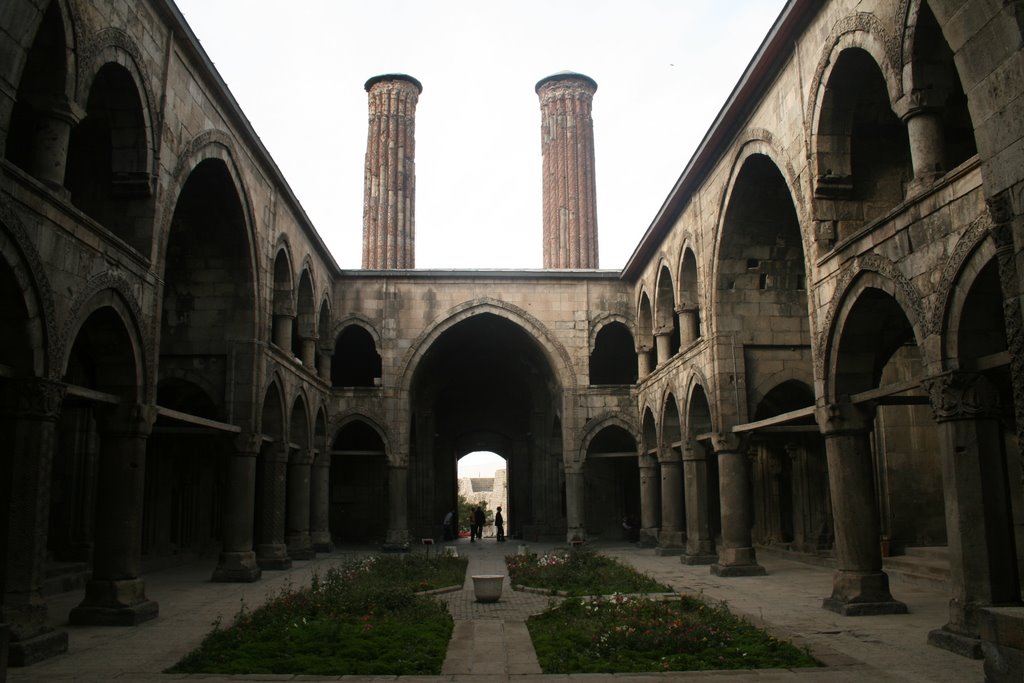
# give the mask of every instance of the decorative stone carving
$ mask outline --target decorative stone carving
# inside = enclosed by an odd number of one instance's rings
[[[988,379],[979,373],[967,372],[950,372],[927,379],[922,382],[929,395],[934,416],[937,422],[962,419],[986,418],[998,418],[1000,403],[997,390]]]
[[[14,419],[28,419],[56,421],[60,415],[62,403],[66,393],[66,386],[61,383],[46,379],[38,378],[16,379],[7,383],[4,399],[4,410],[9,412]]]

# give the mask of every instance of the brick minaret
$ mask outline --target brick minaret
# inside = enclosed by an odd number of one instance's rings
[[[415,108],[423,86],[414,78],[399,73],[375,76],[366,82],[365,88],[368,93],[369,113],[367,149],[365,158],[362,267],[366,269],[396,269],[415,268],[414,240],[415,236],[415,145],[414,132]]]
[[[590,78],[577,73],[562,72],[538,81],[535,89],[540,99],[542,119],[544,268],[598,268],[598,252],[593,124],[591,114],[592,100],[598,84]]]

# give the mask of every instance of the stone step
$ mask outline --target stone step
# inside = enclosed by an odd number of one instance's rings
[[[82,589],[91,576],[91,570],[88,562],[55,562],[51,561],[46,563],[44,570],[43,583],[41,591],[44,597],[56,595],[67,592]]]
[[[925,587],[933,588],[942,591],[948,591],[950,574],[948,556],[944,552],[946,548],[907,548],[907,554],[883,558],[883,568],[890,577]]]
[[[904,556],[918,557],[926,559],[940,560],[948,563],[949,554],[947,546],[930,546],[926,547],[906,547],[904,550]]]

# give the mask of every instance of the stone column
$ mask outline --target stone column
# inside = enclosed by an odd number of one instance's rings
[[[319,376],[326,383],[331,384],[332,362],[333,356],[333,352],[325,349],[321,349],[320,354]]]
[[[334,550],[329,524],[329,503],[330,481],[331,453],[322,451],[317,453],[312,465],[310,497],[310,538],[315,552],[330,552]]]
[[[650,454],[639,455],[641,507],[641,528],[639,538],[639,544],[644,547],[655,547],[658,542],[659,512],[660,508],[660,474],[657,458]]]
[[[264,442],[257,465],[260,469],[261,477],[261,489],[257,492],[261,504],[260,515],[260,536],[257,540],[256,551],[258,565],[263,569],[271,570],[288,569],[293,565],[285,543],[285,514],[286,486],[288,459],[287,448],[282,442]]]
[[[637,351],[638,369],[638,380],[642,380],[648,376],[651,372],[650,353],[650,347],[640,346]]]
[[[682,463],[680,450],[673,446],[664,446],[661,450],[659,460],[661,476],[661,487],[662,525],[658,536],[659,546],[655,552],[659,555],[679,555],[683,553],[684,535],[684,513]]]
[[[50,475],[55,445],[55,429],[65,392],[63,384],[41,379],[7,381],[3,409],[10,431],[5,430],[4,458],[9,459],[10,480],[3,483],[10,488],[2,494],[9,502],[4,534],[6,541],[5,563],[0,574],[3,578],[0,621],[10,624],[9,663],[13,666],[27,666],[64,652],[68,645],[67,632],[53,629],[49,622],[47,603],[42,598],[50,504]]]
[[[385,545],[385,550],[396,551],[404,551],[409,549],[410,537],[408,526],[408,468],[406,464],[397,465],[389,463],[388,467],[389,485],[389,522]]]
[[[914,172],[914,183],[929,182],[945,172],[945,148],[941,110],[933,107],[916,107],[904,115]]]
[[[545,269],[598,269],[598,240],[596,206],[596,190],[592,103],[598,84],[588,77],[577,73],[563,72],[540,80],[534,88],[540,99],[542,119],[543,193],[543,255]]]
[[[253,547],[253,535],[255,500],[256,464],[263,441],[262,434],[246,433],[235,438],[234,451],[228,456],[228,470],[223,511],[223,548],[211,580],[221,582],[252,582],[260,579],[261,573]]]
[[[698,309],[696,305],[684,305],[677,310],[678,317],[680,325],[680,342],[682,347],[686,347],[696,341],[699,337]]]
[[[295,318],[295,314],[274,314],[273,319],[273,343],[286,353],[291,354],[292,344],[292,334],[293,322]]]
[[[313,457],[311,449],[293,449],[287,467],[287,486],[286,543],[289,556],[294,560],[306,560],[315,558],[309,531],[310,513],[310,501],[311,469]]]
[[[979,610],[987,607],[1021,605],[1020,585],[1017,573],[1012,508],[1007,489],[1003,436],[1000,423],[998,391],[987,378],[978,373],[950,372],[928,380],[925,384],[931,396],[934,415],[942,434],[943,477],[952,597],[949,603],[949,623],[929,634],[929,643],[975,658],[981,657]]]
[[[713,438],[713,446],[719,462],[719,474],[722,534],[722,546],[719,550],[718,561],[711,566],[711,574],[727,577],[765,575],[765,569],[757,563],[751,537],[751,510],[749,469],[745,449],[739,437],[731,433],[718,433]]]
[[[566,542],[570,544],[575,541],[579,542],[586,541],[584,513],[584,474],[579,464],[574,463],[565,469],[566,500],[567,532]]]
[[[714,551],[714,540],[711,536],[708,508],[708,484],[706,452],[702,444],[692,441],[686,441],[682,456],[683,461],[686,520],[686,553],[681,556],[681,563],[689,565],[711,565],[718,559]]]
[[[838,403],[818,404],[817,420],[825,440],[834,519],[836,571],[834,575],[832,595],[823,601],[823,607],[846,616],[907,613],[907,606],[890,595],[888,577],[882,570],[879,514],[875,493],[871,447],[869,438],[874,416],[874,406],[856,406],[846,399]]]
[[[316,365],[317,344],[318,338],[314,336],[309,338],[303,338],[301,350],[302,356],[301,360],[304,366],[311,372],[316,372]]]
[[[364,181],[363,240],[362,267],[366,269],[410,269],[415,267],[415,112],[422,86],[415,78],[400,73],[372,77],[364,84],[368,95],[369,119]]]
[[[672,329],[663,328],[655,331],[655,338],[657,358],[656,365],[661,366],[671,358],[671,353],[670,346]]]
[[[27,170],[32,175],[50,187],[63,189],[65,176],[71,130],[83,117],[84,113],[73,103],[62,98],[56,101],[31,103],[37,114],[36,127],[32,144],[32,152]]]
[[[81,604],[69,613],[69,622],[78,625],[135,625],[158,616],[158,604],[146,597],[141,572],[141,544],[145,478],[146,442],[156,416],[155,407],[142,405],[117,406],[101,423],[100,438],[100,454],[97,483],[97,510],[92,580],[87,583],[85,597]]]

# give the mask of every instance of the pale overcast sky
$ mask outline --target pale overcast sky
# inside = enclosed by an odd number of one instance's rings
[[[538,268],[542,266],[540,109],[534,86],[541,78],[566,69],[585,74],[599,83],[593,106],[601,268],[620,268],[625,263],[785,3],[781,0],[521,0],[515,3],[474,0],[297,0],[287,3],[258,0],[178,0],[179,7],[341,267],[359,268],[367,119],[366,79],[382,73],[408,73],[423,83],[416,119],[416,264],[418,268]]]

